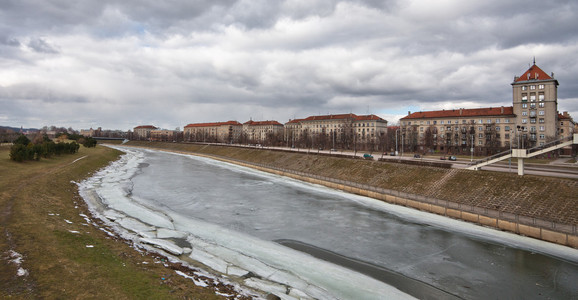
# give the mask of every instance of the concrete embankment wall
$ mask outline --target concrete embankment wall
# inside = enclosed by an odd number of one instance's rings
[[[560,224],[529,217],[458,203],[390,190],[383,189],[347,181],[324,177],[297,171],[280,168],[272,166],[238,160],[223,156],[172,150],[164,150],[179,153],[196,155],[256,169],[262,171],[292,178],[303,181],[321,185],[355,194],[369,197],[393,204],[400,205],[485,226],[571,247],[578,248],[578,238],[576,225]]]

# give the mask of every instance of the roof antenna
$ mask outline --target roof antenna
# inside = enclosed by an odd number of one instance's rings
[[[535,65],[536,64],[535,55],[533,58],[533,65]]]

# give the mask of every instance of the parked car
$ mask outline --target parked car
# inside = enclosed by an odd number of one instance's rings
[[[421,158],[420,154],[414,154],[414,156],[412,157],[417,158]]]
[[[373,156],[370,154],[365,153],[363,156],[364,159],[373,159]]]
[[[396,156],[396,152],[392,152],[391,151],[390,156]]]
[[[447,159],[446,156],[442,156],[441,155],[440,160],[446,160]]]
[[[456,156],[449,156],[449,160],[452,161],[456,161],[457,160]]]

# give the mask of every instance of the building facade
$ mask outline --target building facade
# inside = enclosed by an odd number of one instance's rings
[[[515,76],[512,85],[513,91],[512,106],[492,108],[462,109],[408,113],[406,117],[399,119],[404,143],[409,151],[438,151],[452,153],[468,153],[473,150],[478,154],[486,155],[499,152],[510,147],[525,148],[542,145],[562,137],[557,108],[557,91],[558,83],[553,74],[548,75],[535,64],[520,76]]]
[[[150,134],[152,130],[156,130],[158,128],[157,127],[150,125],[141,125],[139,126],[138,126],[133,129],[134,137],[139,140],[146,140],[150,139]]]
[[[528,141],[530,145],[542,145],[549,141],[557,139],[558,131],[557,91],[558,81],[546,73],[534,64],[525,73],[518,77],[514,77],[514,82],[511,84],[513,88],[513,107],[514,113],[517,117],[515,126],[519,126],[524,141]]]
[[[234,143],[237,143],[240,139],[244,125],[236,121],[228,121],[226,122],[202,123],[193,123],[185,126],[183,132],[185,141],[196,142]]]
[[[263,144],[271,142],[273,144],[281,138],[282,138],[284,131],[284,125],[276,121],[255,121],[251,120],[243,123],[243,137],[241,142]]]
[[[153,141],[177,141],[178,137],[179,137],[180,131],[174,130],[159,129],[155,129],[150,131],[150,140]]]
[[[375,115],[337,114],[339,115],[331,115],[311,116],[304,119],[297,119],[291,120],[285,124],[285,139],[290,146],[297,147],[318,147],[323,148],[325,147],[347,149],[353,149],[359,146],[363,145],[367,148],[380,148],[376,146],[386,143],[385,142],[387,131],[387,121]]]

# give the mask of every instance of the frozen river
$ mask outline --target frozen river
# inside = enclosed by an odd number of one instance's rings
[[[165,240],[176,252],[204,262],[220,272],[242,275],[249,271],[257,275],[258,280],[247,282],[256,286],[263,284],[260,279],[290,287],[296,297],[368,299],[415,297],[425,299],[520,299],[543,298],[569,299],[578,297],[578,250],[568,248],[481,227],[301,182],[203,158],[154,151],[123,148],[128,153],[121,160],[81,185],[82,195],[98,194],[93,204],[96,210],[145,239],[162,245]],[[193,248],[192,253],[179,253],[182,248]]]

